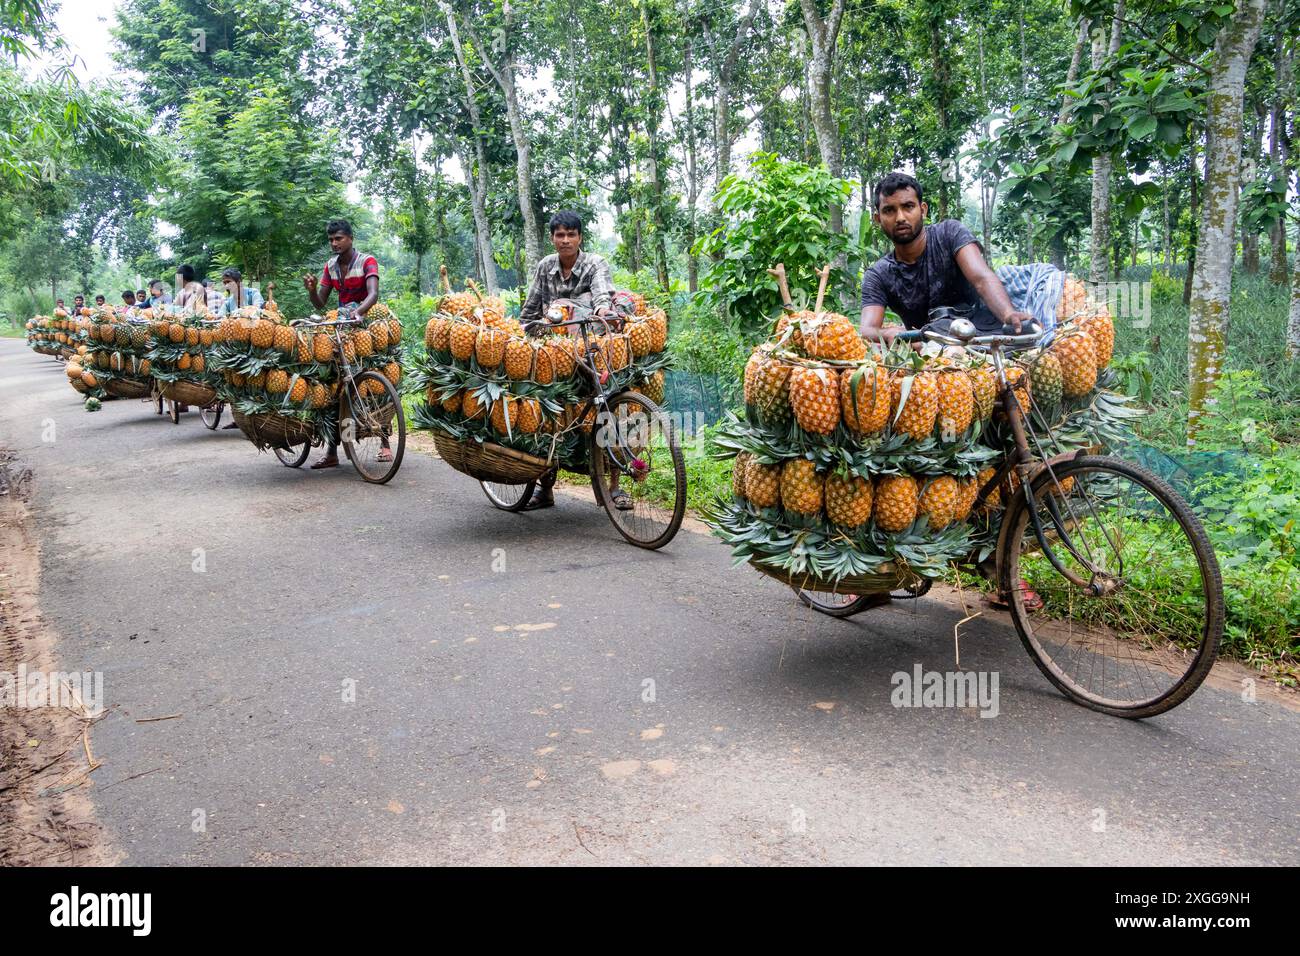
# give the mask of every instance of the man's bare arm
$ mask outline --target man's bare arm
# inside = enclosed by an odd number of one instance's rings
[[[990,268],[977,244],[969,243],[956,252],[957,265],[996,318],[1005,324],[1010,324],[1018,334],[1022,322],[1032,322],[1033,318],[1030,314],[1015,309],[1001,281]]]
[[[900,329],[896,326],[884,327],[883,323],[885,311],[884,305],[867,305],[862,308],[860,327],[862,337],[868,341],[879,341],[887,344],[891,343]]]
[[[378,299],[378,276],[369,274],[366,278],[366,295],[357,308],[357,313],[364,317],[376,303]]]

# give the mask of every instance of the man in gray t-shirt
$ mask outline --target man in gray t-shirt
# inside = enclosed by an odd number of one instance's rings
[[[1005,324],[1019,331],[1020,323],[1032,321],[1030,314],[1016,310],[998,276],[989,268],[978,242],[967,227],[955,220],[945,220],[926,227],[925,218],[928,211],[920,184],[911,176],[896,172],[886,175],[874,190],[872,219],[892,241],[895,249],[872,265],[864,274],[861,293],[861,327],[864,338],[891,341],[898,327],[882,328],[886,306],[900,316],[908,329],[920,329],[929,322],[929,310],[943,306],[971,309],[971,319],[980,331],[1000,331]]]

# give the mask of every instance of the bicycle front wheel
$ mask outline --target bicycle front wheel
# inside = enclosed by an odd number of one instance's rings
[[[1008,514],[1001,584],[1022,642],[1046,677],[1068,697],[1096,711],[1136,719],[1163,713],[1185,700],[1203,681],[1215,660],[1225,621],[1220,569],[1203,528],[1184,500],[1166,482],[1135,465],[1112,457],[1084,456],[1039,472],[1031,482],[1032,497]]]
[[[367,371],[345,384],[340,406],[340,436],[349,458],[362,478],[371,483],[386,483],[397,473],[403,456],[405,440],[405,423],[400,397],[391,382],[378,372]]]
[[[590,456],[593,484],[611,521],[622,536],[632,544],[648,549],[659,549],[671,541],[681,526],[686,506],[686,481],[684,460],[671,420],[657,404],[637,392],[625,391],[609,400],[608,411],[599,414],[591,435]]]
[[[216,430],[220,423],[224,408],[224,403],[219,401],[203,407],[200,411],[200,416],[203,423],[209,430]]]

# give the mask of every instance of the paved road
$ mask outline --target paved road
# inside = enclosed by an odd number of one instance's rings
[[[107,838],[128,864],[462,863],[1275,864],[1300,862],[1300,714],[1269,699],[1245,704],[1229,676],[1168,715],[1142,723],[1104,717],[1068,703],[1037,673],[1005,616],[992,612],[962,627],[961,668],[999,674],[999,715],[983,720],[974,709],[897,709],[889,703],[895,671],[953,669],[953,631],[961,607],[941,597],[837,622],[803,610],[781,586],[730,565],[725,548],[703,534],[683,532],[665,552],[649,554],[622,543],[587,493],[565,497],[553,512],[515,516],[493,511],[474,483],[424,454],[410,454],[391,486],[369,487],[346,468],[327,474],[290,471],[231,431],[210,433],[191,415],[173,427],[141,403],[115,401],[88,415],[54,363],[0,339],[0,443],[34,471],[31,516],[41,549],[42,609],[66,669],[102,670],[109,715],[94,727],[93,803]],[[56,441],[42,442],[43,420],[54,420]]]

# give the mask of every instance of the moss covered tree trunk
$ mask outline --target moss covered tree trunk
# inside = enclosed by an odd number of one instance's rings
[[[1203,196],[1190,305],[1189,336],[1189,410],[1187,426],[1187,446],[1194,447],[1199,421],[1211,401],[1212,390],[1221,370],[1230,319],[1231,274],[1236,244],[1236,218],[1240,186],[1244,80],[1250,59],[1258,40],[1267,0],[1240,0],[1237,10],[1218,32],[1208,98],[1205,196]]]
[[[1292,277],[1286,351],[1287,357],[1293,361],[1300,359],[1300,253],[1295,258],[1294,271]],[[1297,224],[1297,249],[1300,249],[1300,224]]]
[[[1091,241],[1089,279],[1094,284],[1105,283],[1109,275],[1108,263],[1111,247],[1111,184],[1113,169],[1113,158],[1109,153],[1094,155],[1092,163],[1091,206]],[[1119,48],[1121,35],[1121,23],[1125,9],[1125,0],[1118,0],[1108,37],[1100,25],[1093,31],[1091,63],[1094,71],[1100,69],[1107,56],[1113,56]]]

